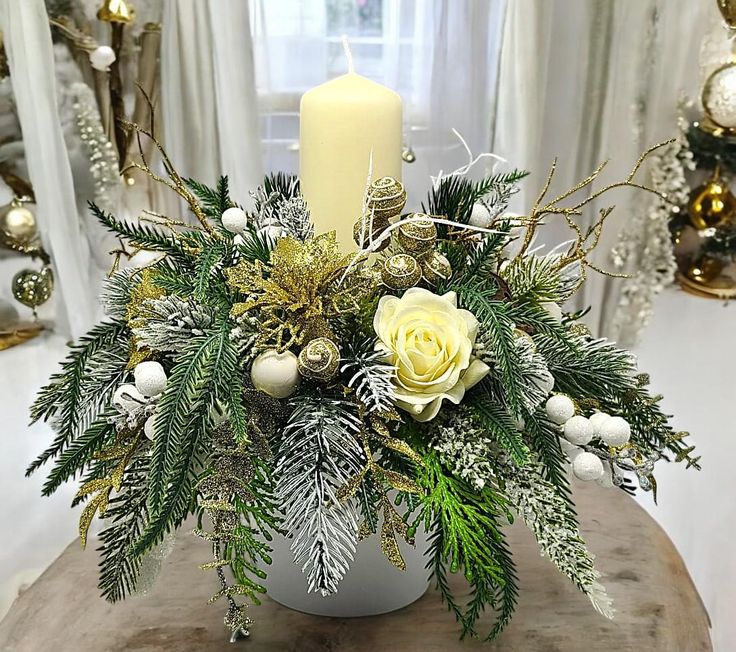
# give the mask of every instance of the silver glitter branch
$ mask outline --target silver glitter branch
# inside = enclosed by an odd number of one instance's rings
[[[669,227],[673,212],[677,212],[687,203],[690,190],[685,180],[685,171],[694,168],[692,154],[689,150],[685,136],[682,132],[677,139],[651,159],[652,187],[667,198],[656,196],[654,201],[645,209],[634,214],[630,226],[622,232],[611,256],[615,271],[630,276],[623,283],[617,306],[612,321],[609,337],[623,345],[633,345],[637,343],[643,330],[651,320],[654,300],[663,289],[674,281],[677,269]]]

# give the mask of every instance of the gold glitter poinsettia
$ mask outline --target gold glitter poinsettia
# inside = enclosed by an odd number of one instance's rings
[[[344,283],[338,282],[354,256],[340,254],[334,231],[308,239],[304,242],[288,237],[279,239],[272,252],[269,263],[242,261],[225,272],[228,285],[248,296],[248,301],[233,306],[232,313],[234,317],[257,308],[261,313],[262,341],[272,343],[281,351],[319,337],[335,338],[328,321],[332,318],[359,310],[361,300],[373,290],[375,281],[359,270],[347,277]]]

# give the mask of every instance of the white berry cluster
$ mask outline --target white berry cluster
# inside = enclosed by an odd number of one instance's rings
[[[563,429],[563,448],[570,458],[574,475],[584,481],[596,481],[605,486],[612,486],[612,468],[608,461],[602,460],[595,454],[581,449],[594,439],[598,439],[605,445],[617,448],[626,444],[630,440],[631,430],[629,423],[620,416],[612,416],[602,412],[596,412],[589,418],[576,414],[575,405],[567,395],[558,394],[549,398],[545,407],[549,419]]]
[[[130,427],[134,427],[145,417],[144,432],[147,437],[152,440],[154,436],[155,410],[158,399],[165,389],[167,384],[167,378],[164,368],[158,361],[144,361],[135,366],[134,373],[134,384],[127,383],[118,387],[114,394],[112,403],[124,421]]]

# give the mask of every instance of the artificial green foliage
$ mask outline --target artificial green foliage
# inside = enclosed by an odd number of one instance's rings
[[[439,414],[423,422],[396,395],[405,388],[397,367],[453,339],[456,333],[410,335],[401,356],[392,358],[378,342],[373,319],[385,296],[404,294],[379,283],[378,265],[402,247],[397,237],[385,252],[349,263],[327,237],[316,235],[296,177],[275,173],[254,191],[245,231],[236,237],[222,226],[222,212],[236,206],[224,177],[215,188],[173,176],[193,212],[186,220],[122,221],[92,205],[94,216],[122,240],[117,263],[141,249],[163,254],[144,269],[117,267],[105,284],[102,301],[109,318],[80,339],[32,406],[31,419],[48,421],[56,432],[47,450],[30,465],[28,474],[53,461],[42,492],[49,496],[65,481],[78,478],[83,485],[73,504],[86,503],[80,530],[85,534],[92,508],[108,519],[100,539],[100,591],[113,602],[137,590],[146,561],[189,517],[198,516],[197,533],[212,547],[211,561],[203,564],[221,583],[215,598],[227,603],[226,624],[235,632],[250,625],[237,595],[257,605],[266,588],[273,540],[284,535],[290,539],[294,560],[305,572],[305,590],[337,594],[359,545],[380,545],[390,564],[406,566],[397,540],[411,541],[422,527],[430,539],[426,566],[463,635],[494,639],[509,622],[518,598],[518,578],[504,530],[519,516],[536,536],[541,551],[607,616],[612,610],[578,526],[571,492],[569,445],[544,409],[551,391],[569,395],[583,417],[597,410],[625,418],[633,431],[624,452],[595,439],[583,448],[606,463],[618,488],[656,489],[652,468],[662,458],[699,466],[692,449],[669,424],[629,353],[589,336],[577,313],[559,316],[559,307],[580,285],[585,262],[574,247],[564,255],[537,251],[523,235],[530,219],[507,216],[507,204],[525,173],[513,170],[472,181],[462,171],[437,179],[422,209],[439,220],[435,250],[447,256],[453,273],[435,285],[420,279],[423,289],[455,299],[468,329],[468,363],[487,374],[461,391],[448,385]],[[288,397],[267,394],[253,372],[254,361],[263,353],[280,354],[302,375]],[[298,338],[307,323],[339,349],[328,372],[307,366],[324,360],[301,356],[310,342]],[[129,390],[140,361],[160,364],[166,378],[165,389],[152,397]],[[488,214],[488,228],[468,226],[476,203]],[[454,592],[454,573],[465,579],[464,598]],[[417,359],[418,369],[429,376],[436,362]],[[288,318],[290,339],[276,337]],[[487,610],[494,624],[481,625]]]

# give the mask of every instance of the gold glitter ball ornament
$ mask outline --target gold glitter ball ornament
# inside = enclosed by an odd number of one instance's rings
[[[381,273],[381,278],[384,284],[390,288],[396,290],[404,290],[414,286],[420,281],[422,272],[418,262],[413,256],[404,253],[402,254],[396,254],[387,259],[384,264]]]
[[[441,281],[449,279],[452,273],[451,265],[447,258],[437,251],[434,251],[421,259],[420,262],[422,273],[426,281],[432,285],[438,285]]]
[[[736,214],[736,197],[730,190],[727,184],[720,176],[717,169],[712,178],[704,184],[694,190],[691,195],[688,210],[690,220],[693,226],[699,230],[717,226],[732,220]]]
[[[28,269],[22,270],[15,275],[12,281],[12,292],[14,297],[22,304],[34,310],[39,306],[46,302],[50,297],[53,289],[53,275],[51,269],[47,267],[38,272],[34,270]]]
[[[368,193],[368,202],[369,214],[371,210],[375,218],[385,221],[387,221],[401,213],[406,203],[407,197],[403,184],[391,177],[382,177],[371,184]]]
[[[320,337],[309,342],[299,354],[298,363],[298,368],[301,375],[308,378],[322,382],[326,382],[332,379],[336,374],[338,370],[340,359],[340,353],[338,347],[331,339],[324,337]]]
[[[0,231],[8,238],[20,244],[27,244],[33,240],[37,234],[37,224],[36,217],[33,211],[18,200],[14,199],[11,204],[4,208],[0,214]]]
[[[374,218],[371,224],[370,215],[362,217],[354,224],[353,233],[354,240],[358,246],[364,249],[368,248],[371,244],[389,225],[388,220]],[[390,238],[386,238],[374,251],[381,251],[390,245]]]
[[[437,229],[435,224],[424,213],[415,213],[410,215],[407,222],[399,226],[398,233],[399,242],[405,251],[413,255],[422,255],[428,253],[433,247],[437,238]]]

